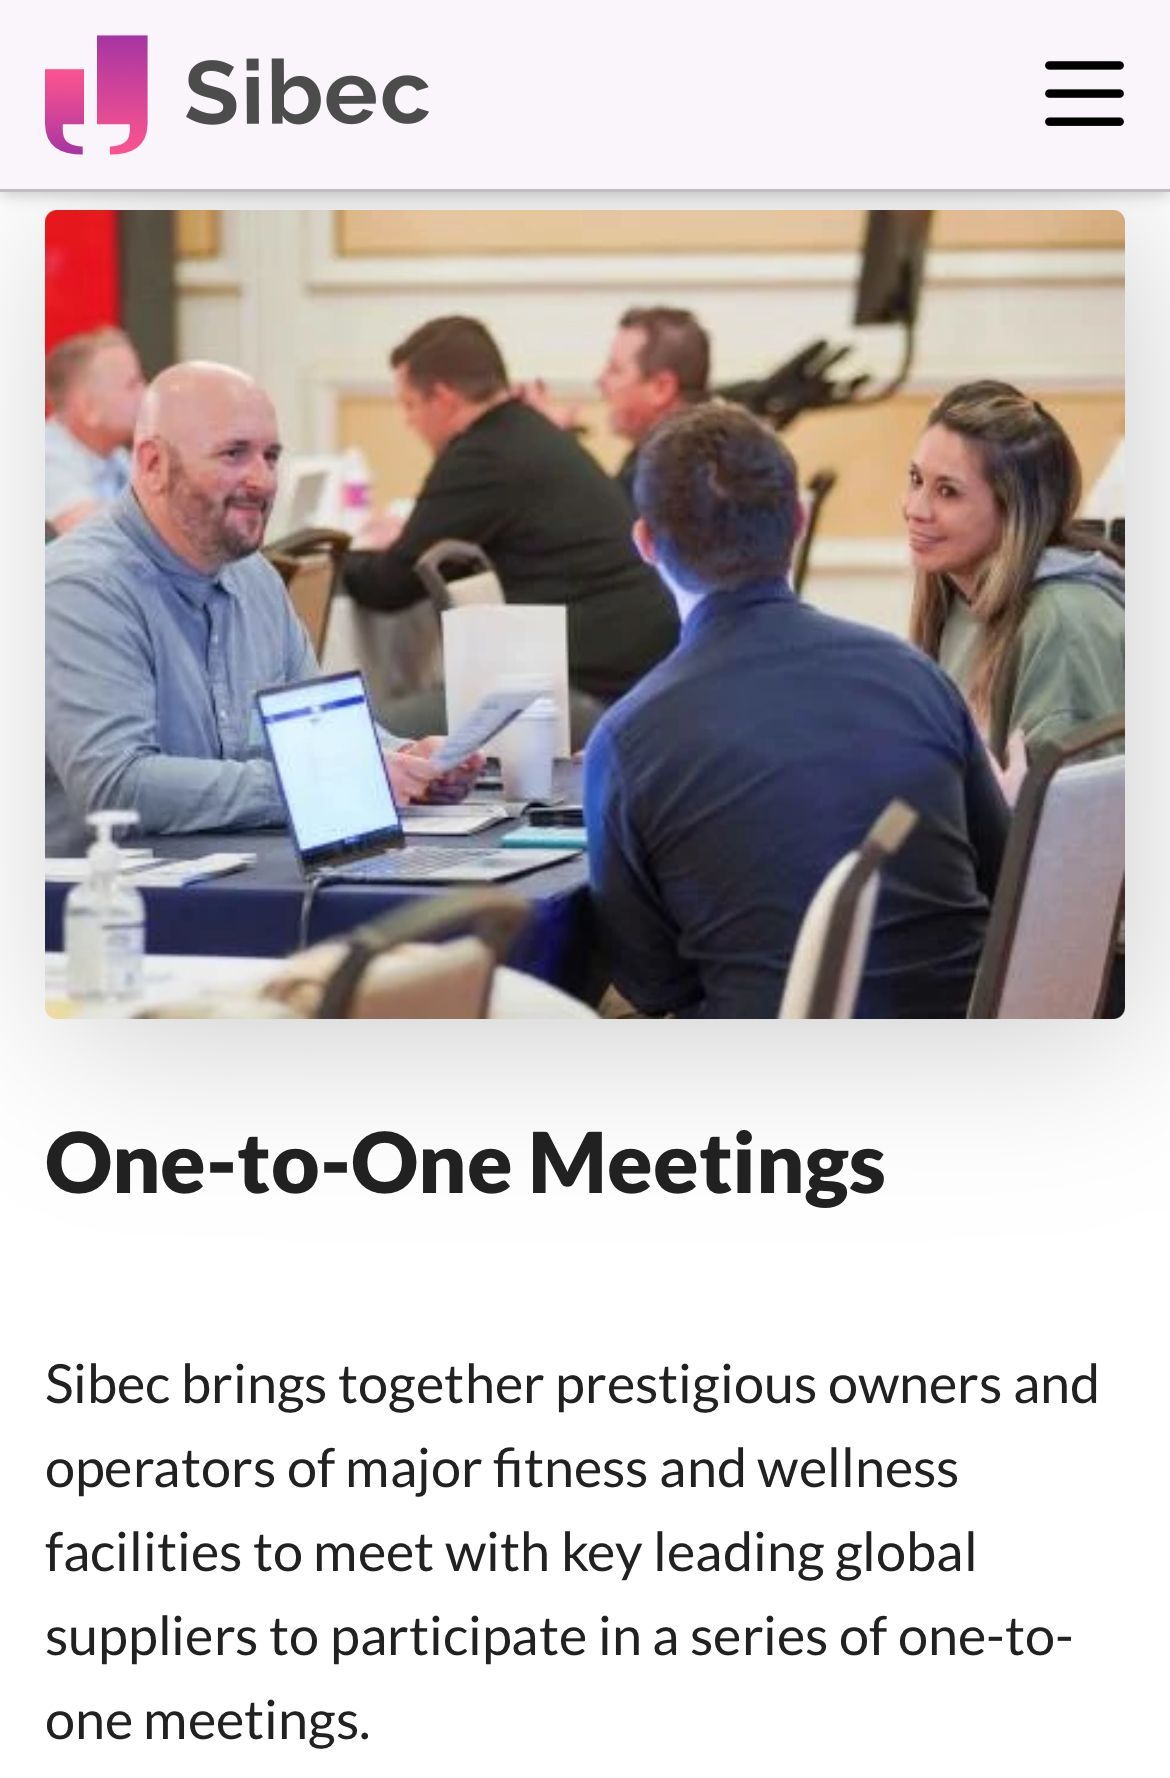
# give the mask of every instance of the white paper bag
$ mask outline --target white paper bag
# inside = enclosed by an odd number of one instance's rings
[[[443,612],[442,621],[448,728],[452,732],[483,696],[501,686],[529,684],[555,701],[558,719],[556,757],[570,757],[566,611],[562,605],[475,605]]]

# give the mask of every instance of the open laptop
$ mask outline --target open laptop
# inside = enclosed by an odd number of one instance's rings
[[[564,850],[506,851],[501,849],[407,845],[361,673],[347,672],[259,692],[256,701],[301,865],[307,876],[349,880],[418,883],[486,883],[512,878],[566,860]]]

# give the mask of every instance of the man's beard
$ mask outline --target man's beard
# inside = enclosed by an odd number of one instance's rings
[[[227,562],[240,560],[256,552],[262,543],[270,503],[234,496],[225,501],[206,495],[192,485],[180,461],[173,458],[167,484],[167,494],[175,521],[203,558]],[[264,521],[255,537],[242,534],[232,523],[233,511],[260,512]]]

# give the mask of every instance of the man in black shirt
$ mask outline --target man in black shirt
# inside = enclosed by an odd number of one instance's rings
[[[445,317],[421,326],[390,354],[397,392],[408,424],[436,454],[410,517],[400,527],[392,520],[377,520],[356,539],[345,570],[345,587],[359,604],[378,610],[400,610],[426,596],[413,564],[431,544],[450,537],[479,544],[491,559],[509,603],[565,604],[567,611],[570,686],[605,704],[619,696],[672,647],[677,635],[677,618],[656,574],[638,558],[630,537],[630,513],[621,492],[575,439],[511,395],[501,352],[482,323],[464,317]]]
[[[800,523],[796,468],[784,445],[743,409],[711,402],[664,421],[642,449],[636,479],[636,541],[670,587],[684,624],[678,648],[600,720],[586,752],[584,797],[591,883],[614,982],[636,1011],[651,1015],[775,1018],[801,921],[819,884],[895,797],[917,810],[919,824],[885,871],[858,1003],[860,1017],[962,1017],[968,1001],[1007,828],[1006,808],[962,696],[933,661],[890,634],[830,617],[795,599],[786,571]]]

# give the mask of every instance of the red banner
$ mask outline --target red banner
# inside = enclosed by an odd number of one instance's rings
[[[46,351],[66,337],[104,325],[117,325],[120,318],[120,290],[117,212],[106,210],[57,210],[46,217],[45,272]]]

